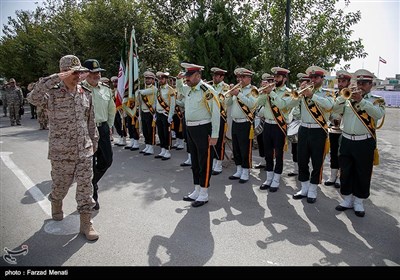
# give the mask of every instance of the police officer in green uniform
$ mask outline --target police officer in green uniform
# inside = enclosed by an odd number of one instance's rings
[[[331,173],[329,179],[324,182],[324,185],[329,186],[334,186],[339,189],[340,185],[339,172],[339,161],[338,157],[339,143],[339,139],[341,135],[340,124],[342,115],[332,111],[329,118],[329,128],[330,154],[330,163]],[[339,95],[341,90],[345,88],[349,88],[351,83],[352,75],[348,72],[344,70],[340,70],[336,72],[336,77],[338,81],[338,91],[334,93],[336,99]]]
[[[266,167],[265,158],[264,144],[263,137],[263,131],[256,136],[258,147],[259,152],[259,156],[262,158],[260,162],[254,166],[254,168],[259,169],[263,169]],[[265,87],[269,84],[274,82],[274,76],[268,73],[264,73],[261,78],[262,79],[260,88],[261,87]],[[263,119],[265,119],[264,114],[264,106],[258,106],[256,110],[256,118]],[[255,122],[255,129],[257,128],[256,125],[257,125]],[[257,124],[260,125],[262,124]]]
[[[101,68],[99,62],[95,59],[89,59],[84,62],[83,66],[90,70],[89,74],[82,83],[83,85],[91,90],[94,108],[96,125],[99,133],[98,148],[93,157],[93,177],[92,181],[94,189],[93,194],[93,199],[97,202],[93,209],[98,210],[100,207],[98,201],[98,183],[108,169],[112,165],[113,159],[113,154],[111,142],[112,128],[114,122],[116,110],[112,92],[108,85],[100,82],[102,72],[106,70]]]
[[[185,68],[185,73],[178,74],[177,86],[184,95],[186,124],[189,149],[191,154],[193,180],[195,188],[193,192],[183,198],[184,201],[193,201],[191,206],[198,207],[208,203],[208,190],[210,182],[213,155],[214,151],[213,146],[217,143],[220,125],[220,111],[218,98],[212,86],[202,81],[201,72],[205,67],[194,64],[181,63],[181,67]],[[186,86],[181,79],[185,76]]]
[[[280,183],[280,179],[283,169],[283,162],[284,148],[286,140],[288,113],[297,101],[293,100],[290,95],[286,86],[286,82],[290,71],[284,68],[278,67],[274,67],[270,70],[274,75],[274,80],[275,84],[269,84],[260,94],[257,101],[257,105],[265,107],[263,113],[265,119],[263,133],[263,139],[265,152],[266,166],[266,180],[259,188],[263,190],[269,188],[270,192],[275,192],[278,190]]]
[[[239,183],[246,183],[249,179],[249,169],[252,165],[252,143],[254,136],[254,129],[253,125],[254,117],[254,112],[256,107],[258,92],[257,88],[251,84],[253,72],[245,68],[239,68],[239,70],[235,70],[240,81],[238,84],[227,93],[225,101],[227,106],[231,106],[232,128],[232,140],[233,154],[236,167],[236,171],[233,175],[229,176],[229,180],[239,180]]]
[[[214,67],[210,69],[213,74],[213,81],[212,85],[214,88],[219,99],[220,105],[220,111],[221,115],[220,120],[220,125],[218,141],[215,147],[215,157],[213,161],[212,171],[212,175],[217,175],[221,173],[223,168],[222,167],[222,163],[224,159],[225,149],[225,134],[227,130],[227,112],[224,100],[225,100],[225,94],[229,89],[229,85],[224,82],[225,75],[227,71],[217,67]]]
[[[157,89],[154,83],[156,77],[154,73],[150,71],[144,71],[145,85],[145,89],[138,90],[137,94],[134,96],[139,96],[138,99],[140,102],[142,129],[143,134],[145,141],[146,147],[140,152],[147,156],[154,154],[155,136],[156,128],[156,118],[155,101]]]
[[[357,89],[350,90],[346,93],[342,92],[341,96],[337,97],[334,107],[334,111],[339,114],[343,114],[341,126],[342,134],[340,141],[339,155],[340,177],[341,184],[340,191],[343,197],[342,201],[335,209],[341,211],[354,208],[355,214],[359,217],[364,217],[365,213],[362,201],[370,196],[370,183],[374,164],[377,164],[377,148],[376,130],[379,119],[383,118],[385,114],[385,103],[382,97],[371,94],[371,90],[373,86],[373,81],[375,77],[369,70],[361,69],[355,72],[357,83]]]
[[[305,81],[301,86],[304,90],[300,94],[298,98],[294,97],[300,105],[301,117],[301,123],[298,134],[298,162],[299,172],[298,179],[301,183],[301,190],[292,196],[295,199],[301,199],[306,197],[308,203],[316,203],[318,185],[321,183],[323,161],[327,147],[328,126],[327,121],[329,117],[329,112],[332,108],[334,103],[333,97],[329,93],[322,90],[322,86],[326,71],[320,67],[316,66],[311,66],[307,68],[306,73],[310,78],[312,85],[307,85]],[[312,170],[310,175],[309,164],[311,158]]]

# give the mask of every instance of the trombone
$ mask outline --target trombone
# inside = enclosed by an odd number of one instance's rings
[[[230,89],[225,93],[225,98],[230,98],[232,96],[231,92],[236,89],[241,87],[241,83],[239,83],[237,84]]]
[[[351,87],[344,88],[340,91],[340,95],[346,99],[347,100],[351,99],[352,95],[355,93],[363,92],[356,86],[349,86]]]
[[[314,89],[314,85],[313,83],[309,83],[306,87],[298,91],[297,90],[293,90],[291,96],[295,99],[301,98],[303,96],[302,92],[309,89],[312,90]]]

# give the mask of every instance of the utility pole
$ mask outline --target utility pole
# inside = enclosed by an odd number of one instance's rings
[[[288,69],[289,67],[289,45],[290,27],[290,12],[291,0],[287,0],[286,3],[286,13],[285,32],[285,68]]]

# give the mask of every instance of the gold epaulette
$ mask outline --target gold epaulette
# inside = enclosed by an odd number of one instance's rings
[[[90,94],[92,91],[90,89],[82,84],[81,85],[81,86],[84,90],[89,92]]]

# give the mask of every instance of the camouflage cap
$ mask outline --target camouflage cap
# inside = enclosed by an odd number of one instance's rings
[[[80,62],[79,58],[73,55],[66,55],[61,58],[59,62],[60,71],[64,71],[73,70],[79,72],[87,72],[90,70],[86,68],[81,66],[81,62]]]

